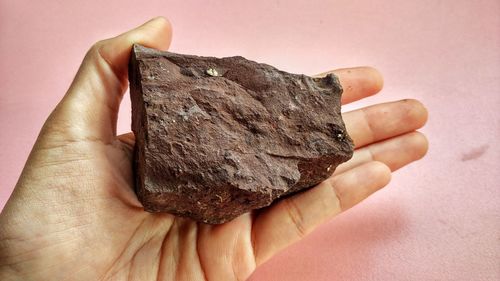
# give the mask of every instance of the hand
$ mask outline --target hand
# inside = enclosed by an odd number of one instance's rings
[[[98,42],[88,52],[68,92],[52,113],[44,125],[12,195],[0,216],[0,280],[123,280],[244,280],[261,264],[284,248],[301,239],[321,224],[358,203],[388,183],[392,171],[422,157],[428,148],[424,135],[414,131],[424,125],[428,113],[418,101],[408,100],[375,105],[343,114],[347,128],[356,145],[354,157],[339,167],[333,176],[316,187],[282,201],[258,212],[245,214],[230,222],[220,225],[207,225],[168,214],[153,214],[144,212],[133,191],[132,160],[133,134],[116,136],[116,124],[119,105],[127,86],[127,65],[131,47],[134,42],[157,49],[166,49],[169,45],[172,30],[164,18],[156,18],[137,28],[114,38]],[[374,94],[382,88],[382,78],[374,69],[363,67],[335,71],[344,87],[343,103],[348,103]]]

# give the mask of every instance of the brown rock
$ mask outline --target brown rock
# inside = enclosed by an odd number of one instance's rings
[[[337,165],[351,158],[353,151],[353,144],[346,131],[340,112],[340,101],[342,89],[337,78],[333,75],[317,78],[283,72],[271,66],[247,60],[242,57],[215,58],[184,55],[154,50],[134,44],[129,67],[129,75],[132,106],[132,126],[136,139],[134,167],[136,180],[136,192],[146,211],[155,212],[167,212],[182,216],[187,216],[202,222],[216,224],[226,222],[248,211],[270,205],[276,199],[314,186],[329,177]]]

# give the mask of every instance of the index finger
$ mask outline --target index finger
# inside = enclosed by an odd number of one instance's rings
[[[374,68],[363,66],[365,67],[346,68],[333,70],[316,75],[318,77],[322,77],[332,73],[338,77],[343,88],[343,94],[341,100],[342,104],[347,104],[378,93],[383,88],[383,78],[380,72]]]

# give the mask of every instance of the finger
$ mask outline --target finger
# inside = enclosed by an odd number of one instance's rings
[[[251,213],[246,213],[224,224],[214,225],[200,224],[198,232],[198,252],[206,278],[202,280],[246,280],[250,274],[254,271],[256,266],[252,248],[252,243],[251,230],[253,217]]]
[[[383,88],[383,77],[379,71],[371,67],[356,67],[354,68],[348,68],[333,70],[317,75],[318,77],[322,77],[332,73],[338,77],[343,88],[343,92],[341,102],[345,104],[376,94]]]
[[[348,133],[353,140],[356,148],[359,148],[372,143],[413,131],[422,127],[427,122],[427,111],[423,105],[419,101],[409,99],[405,100],[379,104],[348,112],[343,114],[343,118],[345,122],[346,128]]]
[[[163,17],[157,17],[130,31],[124,33],[114,38],[108,39],[98,43],[99,52],[103,58],[110,66],[119,78],[127,83],[128,66],[132,45],[136,43],[149,47],[161,50],[167,50],[171,43],[172,29],[168,20]]]
[[[279,251],[302,238],[316,228],[320,224],[333,217],[340,212],[353,206],[389,183],[391,174],[389,168],[380,162],[369,162],[323,182],[317,186],[305,192],[286,199],[271,207],[256,218],[253,226],[254,250],[257,265],[261,264]]]
[[[392,172],[414,161],[421,159],[426,153],[428,149],[428,142],[426,138],[422,133],[416,132],[412,132],[380,142],[372,144],[356,150],[353,156],[349,161],[342,164],[335,169],[334,176],[347,171],[365,163],[373,161],[378,161],[383,163],[391,169]]]
[[[138,43],[152,48],[165,49],[169,46],[171,35],[170,23],[162,17],[153,19],[134,29],[113,38],[97,42],[88,52],[67,94],[51,116],[50,121],[59,123],[56,127],[69,132],[71,137],[108,141],[112,140],[116,133],[116,122],[120,102],[127,86],[127,70],[129,57],[133,43]]]

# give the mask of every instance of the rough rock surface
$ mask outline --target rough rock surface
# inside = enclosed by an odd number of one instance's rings
[[[129,67],[129,75],[132,106],[132,128],[136,137],[134,168],[136,180],[136,192],[146,211],[155,212],[166,212],[189,217],[202,222],[214,224],[226,222],[245,212],[270,205],[276,199],[316,185],[331,175],[337,165],[351,158],[354,144],[346,132],[340,112],[340,101],[342,89],[337,78],[333,75],[317,78],[283,72],[271,66],[247,60],[242,57],[215,58],[184,55],[154,50],[134,44]]]

